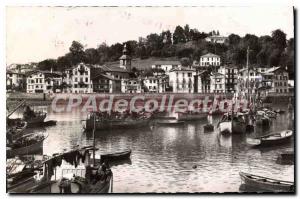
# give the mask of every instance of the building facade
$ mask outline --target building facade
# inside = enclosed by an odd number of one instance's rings
[[[93,91],[93,85],[91,79],[91,71],[93,66],[91,65],[81,63],[74,66],[74,67],[67,70],[66,71],[66,77],[64,80],[68,87],[68,88],[64,90],[68,93],[82,93],[80,94],[87,93],[92,93]]]
[[[162,93],[166,92],[167,83],[167,77],[165,76],[149,76],[151,77],[146,77],[143,79],[143,83],[145,92],[158,93]]]
[[[233,66],[221,66],[218,70],[218,72],[224,75],[225,75],[225,87],[226,93],[233,93],[237,91],[238,90],[237,86],[238,80],[238,68]]]
[[[131,78],[127,79],[122,79],[121,82],[121,92],[124,93],[141,93],[143,92],[142,85],[142,80],[138,78]]]
[[[194,69],[193,68],[180,66],[181,67],[175,68],[170,70],[169,75],[169,86],[171,86],[174,93],[194,93],[194,77],[196,74],[196,70]]]
[[[120,93],[121,91],[121,80],[117,79],[115,79],[111,76],[106,74],[100,74],[93,77],[92,78],[93,92],[96,93]]]
[[[211,35],[213,36],[209,36],[204,39],[208,42],[215,43],[224,44],[228,41],[228,37],[223,36],[219,35]]]
[[[209,92],[214,93],[224,93],[226,92],[225,87],[225,75],[217,72],[213,72],[211,75],[211,82],[210,80],[211,86],[210,84],[211,91]]]
[[[26,88],[26,78],[25,73],[23,73],[19,71],[7,70],[6,75],[6,85],[7,89],[16,90],[25,90]]]
[[[61,92],[62,78],[62,74],[58,72],[46,71],[33,71],[27,75],[27,80],[26,78],[27,83],[27,87],[26,92],[29,93],[52,93]]]
[[[261,86],[266,88],[268,94],[285,95],[283,94],[289,93],[289,89],[288,80],[289,82],[288,72],[284,69],[280,67],[273,67],[271,68],[270,68],[263,73],[262,74],[262,82]]]
[[[210,53],[209,53],[207,54],[206,54],[200,57],[200,66],[202,67],[215,66],[219,66],[221,65],[221,61],[220,56]]]
[[[165,75],[166,74],[168,75],[170,70],[173,69],[177,68],[181,66],[181,63],[178,61],[156,61],[152,64],[151,68],[152,66],[152,69],[161,69],[165,71]]]

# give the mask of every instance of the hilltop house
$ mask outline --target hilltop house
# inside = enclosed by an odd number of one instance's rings
[[[223,36],[219,35],[211,35],[213,36],[209,36],[204,39],[208,42],[215,43],[223,44],[227,42],[228,38],[228,37]]]
[[[212,66],[220,66],[221,64],[221,60],[219,55],[211,54],[213,53],[210,53],[206,54],[200,57],[200,65],[201,67]]]

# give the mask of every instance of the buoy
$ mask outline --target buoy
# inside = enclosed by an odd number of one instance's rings
[[[197,167],[197,165],[193,165],[193,167],[191,168],[196,169]]]

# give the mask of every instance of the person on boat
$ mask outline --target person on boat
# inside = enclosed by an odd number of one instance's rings
[[[67,178],[62,178],[59,183],[58,188],[59,186],[60,193],[72,193],[71,190],[71,184],[70,180],[66,179]]]
[[[26,106],[24,113],[25,118],[31,118],[36,117],[35,112],[32,110],[31,109],[29,106]]]

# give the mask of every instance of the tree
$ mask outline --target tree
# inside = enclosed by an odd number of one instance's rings
[[[278,30],[274,30],[272,33],[272,36],[273,42],[278,49],[282,50],[287,46],[286,43],[286,34],[282,31],[280,29],[276,29]]]
[[[76,41],[73,41],[69,49],[70,51],[70,53],[72,65],[75,65],[81,62],[85,62],[85,57],[84,48],[82,44]]]
[[[38,63],[37,66],[40,70],[49,70],[50,72],[51,68],[53,70],[57,70],[57,66],[56,61],[55,59],[47,59],[45,60],[44,60]]]
[[[187,23],[184,27],[184,33],[186,41],[190,41],[191,40],[190,29],[188,24]]]
[[[86,49],[85,52],[86,59],[86,63],[91,64],[99,64],[100,60],[100,58],[97,50],[93,48],[88,48],[90,49]]]
[[[181,26],[177,26],[175,29],[174,33],[173,34],[173,43],[176,44],[181,43],[185,43],[186,41],[185,34],[183,33],[185,33],[183,28]]]

